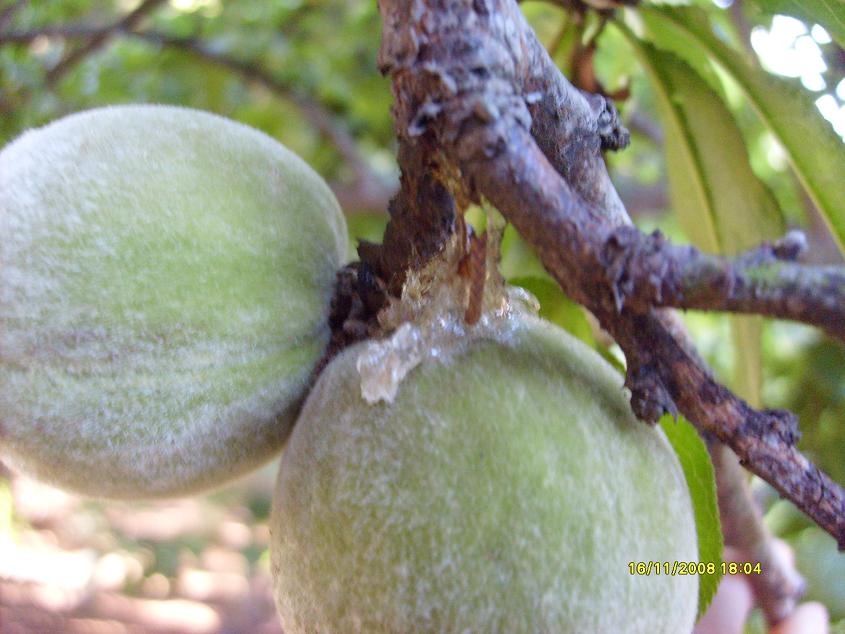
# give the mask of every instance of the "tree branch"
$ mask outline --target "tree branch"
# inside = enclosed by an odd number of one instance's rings
[[[46,27],[25,32],[13,33],[0,33],[0,45],[7,43],[26,44],[41,36],[84,37],[90,38],[86,43],[72,51],[46,72],[45,78],[48,86],[54,86],[69,72],[87,57],[102,48],[116,35],[125,30],[133,28],[149,13],[165,0],[146,0],[134,10],[110,25],[97,27],[85,24],[66,25],[55,27]],[[0,99],[0,113],[8,112],[15,106],[9,99]],[[16,96],[18,101],[27,98],[29,91],[23,88]]]
[[[26,44],[42,36],[68,38],[91,38],[87,45],[75,51],[89,50],[87,54],[104,45],[113,37],[120,35],[136,38],[158,46],[180,50],[239,75],[248,81],[262,86],[298,107],[308,122],[333,144],[354,174],[352,182],[340,182],[330,184],[344,210],[384,210],[396,189],[373,171],[362,154],[354,137],[315,99],[297,92],[295,87],[281,80],[255,62],[232,57],[215,50],[196,38],[177,37],[151,30],[135,31],[134,26],[141,17],[136,13],[142,7],[112,25],[96,26],[82,23],[48,26],[28,31],[0,33],[0,43]],[[80,54],[71,64],[70,55],[48,72],[48,79],[65,62],[60,77],[85,56]],[[135,13],[135,19],[129,19]]]
[[[0,30],[4,29],[12,20],[16,12],[23,8],[28,4],[28,0],[17,0],[6,7],[0,12]]]
[[[670,245],[659,232],[646,236],[630,225],[618,228],[606,243],[603,263],[613,282],[618,306],[644,311],[653,306],[749,313],[797,321],[819,327],[834,337],[845,340],[845,268],[830,266],[804,266],[791,262],[806,249],[806,242],[801,232],[792,232],[780,241],[768,243],[734,259],[704,254],[693,247]]]
[[[26,31],[18,31],[0,32],[0,45],[9,43],[16,44],[28,44],[40,37],[57,37],[68,39],[98,37],[111,32],[118,33],[113,25],[101,26],[84,23],[71,23],[58,25],[49,25]]]
[[[766,574],[748,576],[748,580],[768,623],[773,624],[785,619],[794,609],[806,586],[805,581],[795,569],[784,563],[772,537],[762,520],[762,516],[752,495],[746,479],[735,454],[723,444],[709,438],[708,447],[713,462],[717,485],[718,503],[725,544],[734,548],[746,562],[759,563]]]
[[[700,360],[679,337],[668,320],[651,308],[635,311],[619,304],[616,280],[627,278],[616,269],[607,270],[606,249],[629,219],[609,182],[599,150],[624,145],[625,136],[604,98],[586,97],[560,76],[520,14],[516,4],[507,0],[426,0],[411,10],[407,3],[383,0],[381,7],[385,25],[380,60],[383,69],[391,74],[396,98],[394,110],[401,142],[409,153],[422,146],[439,148],[428,171],[435,174],[460,174],[462,179],[446,179],[458,201],[488,198],[534,248],[547,269],[569,295],[590,309],[621,346],[628,360],[626,384],[632,391],[632,407],[639,417],[652,422],[665,412],[682,412],[703,432],[710,433],[733,449],[747,468],[763,477],[833,535],[845,549],[845,491],[796,451],[797,425],[794,415],[780,411],[757,411],[715,381]],[[414,213],[392,215],[391,224],[400,225]],[[389,227],[382,252],[394,248]],[[395,200],[400,207],[413,206],[413,197]],[[361,253],[365,262],[372,254]]]
[[[73,68],[88,56],[105,46],[116,33],[133,29],[140,21],[165,1],[163,0],[144,0],[138,7],[111,25],[92,34],[88,42],[72,51],[47,72],[46,79],[48,85],[55,85]]]
[[[176,37],[153,31],[130,31],[126,34],[155,44],[185,51],[197,57],[236,73],[248,80],[263,86],[296,105],[308,121],[331,142],[353,171],[355,178],[351,185],[336,185],[334,189],[346,203],[344,209],[351,205],[359,209],[384,209],[395,190],[372,170],[362,154],[354,137],[316,100],[297,91],[295,87],[280,79],[254,62],[238,59],[216,51],[199,40],[192,38]]]

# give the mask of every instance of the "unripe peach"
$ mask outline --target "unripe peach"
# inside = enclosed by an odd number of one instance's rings
[[[271,551],[277,603],[285,633],[426,632],[682,633],[691,631],[696,614],[698,581],[695,576],[631,576],[629,562],[697,561],[696,530],[688,488],[678,460],[662,432],[635,420],[623,394],[621,377],[596,353],[554,326],[533,318],[523,318],[494,339],[478,339],[449,354],[426,359],[403,378],[393,401],[370,404],[363,399],[359,360],[364,344],[347,350],[329,364],[307,400],[281,461],[271,525]]]
[[[163,105],[102,108],[73,115],[21,136],[0,153],[0,457],[11,465],[55,485],[93,496],[128,498],[183,495],[225,482],[268,459],[282,447],[328,337],[327,312],[335,274],[345,255],[346,225],[335,199],[322,179],[295,155],[262,132],[208,113]]]

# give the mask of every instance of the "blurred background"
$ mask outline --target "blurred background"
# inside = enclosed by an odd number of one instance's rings
[[[268,554],[269,530],[267,525],[275,473],[275,463],[215,494],[157,503],[92,502],[5,471],[0,486],[0,629],[4,634],[29,633],[80,633],[103,634],[138,632],[210,633],[219,632],[273,634],[282,632],[272,598]]]
[[[347,0],[60,0],[0,0],[0,146],[25,130],[78,110],[115,103],[168,103],[209,110],[264,130],[302,156],[331,184],[348,216],[351,247],[358,239],[379,240],[387,219],[384,210],[397,182],[389,81],[375,67],[381,22],[374,2]],[[280,632],[270,592],[267,524],[276,463],[207,496],[156,503],[108,503],[79,499],[0,468],[0,632]],[[702,243],[669,186],[673,165],[658,88],[622,30],[604,25],[598,15],[568,12],[571,2],[526,2],[521,7],[563,71],[582,88],[612,95],[634,137],[630,149],[608,157],[612,176],[636,223],[646,230],[658,228],[676,241]],[[720,378],[752,401],[797,412],[804,435],[799,446],[840,483],[845,483],[845,346],[807,327],[759,319],[743,326],[722,315],[690,313],[684,316],[701,350]],[[709,21],[716,35],[763,72],[787,78],[839,137],[845,136],[845,53],[830,32],[799,11],[787,16],[789,2],[699,0],[691,2]],[[842,264],[842,255],[816,205],[804,191],[775,134],[756,117],[748,100],[706,55],[696,57],[683,40],[664,34],[650,40],[697,70],[726,105],[747,150],[747,162],[776,203],[768,228],[775,237],[789,226],[806,231],[810,245],[808,261]],[[765,485],[753,483],[771,529],[794,546],[799,568],[809,581],[808,598],[822,601],[845,633],[845,556],[836,552],[835,543]],[[530,289],[541,300],[542,314],[576,334],[617,364],[625,361],[587,315],[563,296],[519,238],[508,229],[503,247],[502,271],[510,281]],[[758,614],[747,631],[763,631]],[[469,218],[481,221],[478,209]]]

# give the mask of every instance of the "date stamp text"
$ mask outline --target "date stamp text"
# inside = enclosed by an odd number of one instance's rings
[[[636,576],[659,576],[712,575],[718,573],[725,575],[762,575],[762,567],[760,562],[722,562],[716,563],[712,562],[678,561],[641,561],[628,563],[629,574]]]

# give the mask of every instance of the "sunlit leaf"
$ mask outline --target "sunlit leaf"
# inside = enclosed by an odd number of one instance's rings
[[[841,167],[845,162],[845,144],[815,107],[812,95],[795,83],[770,74],[749,63],[741,53],[730,47],[715,35],[704,12],[694,7],[640,7],[641,14],[653,20],[663,28],[676,29],[688,37],[691,45],[703,48],[711,57],[740,87],[761,119],[784,148],[796,173],[828,225],[841,250],[845,253],[845,181],[841,174]]]
[[[845,47],[845,0],[751,0],[750,4],[762,12],[769,14],[782,14],[791,16],[806,22],[811,25],[815,23],[819,24],[825,28],[831,36],[841,47]]]
[[[776,236],[783,230],[783,221],[776,202],[770,192],[751,170],[747,152],[742,136],[730,112],[721,100],[685,62],[644,42],[632,39],[631,43],[640,56],[657,96],[660,117],[664,126],[667,166],[672,202],[684,230],[698,247],[710,252],[732,254],[754,245],[762,239]]]

